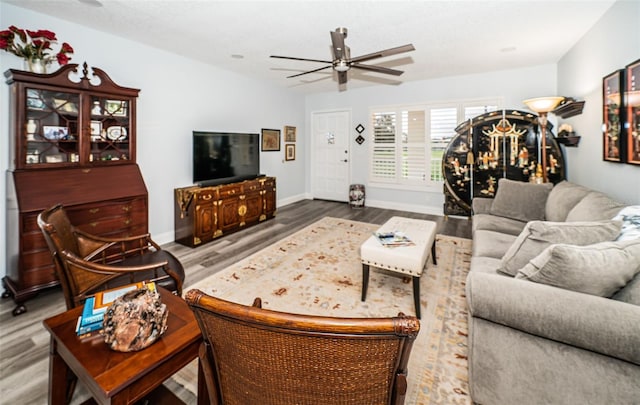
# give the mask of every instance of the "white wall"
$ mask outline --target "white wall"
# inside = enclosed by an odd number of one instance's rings
[[[56,33],[58,38],[71,44],[75,48],[72,63],[86,63],[102,68],[119,85],[141,89],[138,105],[137,159],[149,192],[149,218],[151,235],[160,243],[173,241],[173,188],[192,185],[191,160],[192,130],[218,130],[244,132],[260,132],[261,128],[283,129],[286,124],[298,127],[297,148],[305,150],[304,100],[301,96],[243,76],[128,40],[13,6],[0,2],[0,27],[16,26],[31,29],[48,29]],[[302,158],[285,162],[283,149],[279,152],[261,152],[261,172],[278,178],[277,195],[279,203],[302,198],[305,189],[304,166]],[[0,169],[3,173],[0,188],[3,194],[0,200],[0,263],[5,263],[6,251],[4,240],[17,235],[6,235],[5,171],[9,168],[8,85],[1,83],[0,99]],[[10,68],[22,69],[22,59],[6,52],[0,52],[0,70],[3,72]],[[0,277],[6,273],[3,265],[0,269]]]
[[[621,201],[631,204],[640,204],[640,166],[603,161],[603,147],[601,127],[602,121],[602,78],[611,73],[640,58],[640,1],[617,1],[601,19],[558,63],[558,94],[586,100],[583,114],[563,121],[571,124],[576,134],[582,136],[578,148],[567,148],[568,174],[571,181],[602,191]]]
[[[333,109],[351,109],[352,113],[351,167],[352,183],[361,183],[367,185],[369,165],[369,149],[371,140],[369,108],[373,106],[382,106],[398,104],[411,104],[501,97],[504,101],[504,108],[527,110],[521,100],[556,93],[556,65],[543,65],[526,68],[405,83],[398,86],[380,86],[336,92],[325,93],[307,96],[306,103],[307,133],[311,133],[309,120],[312,112]],[[422,191],[404,191],[395,189],[366,187],[366,204],[384,207],[436,214],[442,214],[444,199],[442,186]],[[360,123],[366,128],[363,134],[366,140],[361,146],[354,142],[357,135],[355,127]],[[311,175],[309,154],[306,159],[307,191],[310,193]]]

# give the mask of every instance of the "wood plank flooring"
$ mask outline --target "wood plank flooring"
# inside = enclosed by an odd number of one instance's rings
[[[394,215],[436,221],[437,233],[471,239],[471,221],[464,218],[443,217],[368,207],[361,209],[352,209],[345,203],[317,200],[304,200],[279,209],[275,218],[250,228],[231,234],[200,247],[193,249],[174,243],[165,244],[164,248],[174,253],[182,262],[186,272],[185,291],[193,284],[209,276],[326,216],[335,217],[370,223],[381,224]],[[49,336],[42,325],[42,320],[65,309],[61,289],[52,289],[27,302],[27,313],[14,318],[11,313],[16,304],[10,299],[3,299],[0,304],[0,402],[18,404],[47,404]],[[195,403],[195,396],[169,380],[164,384],[187,403]],[[88,396],[84,387],[79,386],[72,403],[80,403]]]

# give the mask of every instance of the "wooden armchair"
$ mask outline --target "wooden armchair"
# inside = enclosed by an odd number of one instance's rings
[[[314,404],[403,404],[407,386],[407,365],[412,346],[420,327],[418,319],[401,314],[393,318],[339,318],[299,315],[262,309],[260,299],[256,298],[252,307],[230,302],[210,296],[198,290],[189,290],[185,299],[194,312],[205,339],[199,353],[211,404]]]
[[[57,205],[38,214],[38,223],[52,255],[58,277],[62,287],[68,309],[81,305],[87,297],[98,291],[140,281],[153,281],[157,284],[181,296],[185,274],[182,265],[171,253],[161,249],[151,238],[149,234],[119,238],[108,238],[92,235],[75,228],[71,223],[62,205]]]

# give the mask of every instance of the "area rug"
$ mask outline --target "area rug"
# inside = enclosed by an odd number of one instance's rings
[[[415,315],[412,283],[400,276],[372,267],[366,302],[361,302],[362,270],[358,252],[359,246],[380,226],[354,221],[326,217],[321,220],[222,271],[187,288],[197,288],[209,294],[235,302],[250,305],[255,297],[261,297],[265,308],[274,310],[313,315],[351,317],[390,317],[402,312],[408,315]],[[437,266],[430,263],[421,278],[421,328],[413,348],[408,367],[408,389],[405,404],[469,404],[467,369],[467,310],[465,296],[465,282],[471,254],[471,240],[437,235],[436,242]],[[196,367],[193,363],[173,377],[190,392],[196,392]]]

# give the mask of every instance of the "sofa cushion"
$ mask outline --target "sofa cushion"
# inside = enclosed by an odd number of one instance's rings
[[[627,284],[640,270],[640,239],[628,241],[618,242],[606,242],[585,246],[578,246],[562,244],[554,244],[545,249],[541,254],[534,258],[517,273],[515,277],[570,290],[605,297],[610,297]]]
[[[499,232],[517,236],[523,229],[526,224],[527,223],[519,220],[496,216],[488,214],[479,214],[472,217],[472,230],[474,234],[479,230],[487,230]]]
[[[592,191],[585,187],[566,181],[562,181],[554,186],[547,199],[545,209],[545,219],[549,221],[560,222],[565,221],[569,212],[574,208],[576,204]]]
[[[477,271],[485,273],[498,274],[504,277],[508,277],[508,276],[498,273],[497,270],[500,266],[501,260],[497,258],[488,257],[482,256],[472,256],[470,263],[470,271]]]
[[[618,241],[636,239],[640,238],[640,206],[629,206],[622,209],[614,218],[614,220],[620,220],[623,222],[620,234],[617,238]]]
[[[478,230],[473,235],[472,256],[485,257],[490,257],[498,259],[502,259],[506,252],[516,239],[516,236],[494,231],[484,230]]]
[[[587,245],[607,241],[611,241],[617,237],[620,231],[621,221],[607,220],[609,221],[579,222],[557,222],[535,221],[529,222],[504,255],[499,271],[513,276],[533,258],[537,256],[550,245],[560,243],[576,245]]]
[[[611,297],[612,299],[635,305],[640,306],[640,271],[625,287],[618,291],[615,295]]]
[[[490,214],[491,206],[494,200],[493,198],[478,197],[474,197],[472,201],[472,209],[474,215],[481,214]]]
[[[586,195],[568,214],[566,220],[571,222],[580,221],[595,221],[613,219],[625,205],[610,198],[602,193],[593,191]]]
[[[545,207],[548,196],[553,186],[553,183],[538,184],[516,181],[504,178],[498,180],[498,188],[490,212],[493,215],[520,220],[526,222],[534,220],[545,220]]]

